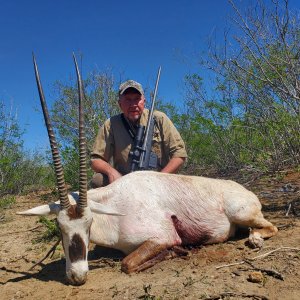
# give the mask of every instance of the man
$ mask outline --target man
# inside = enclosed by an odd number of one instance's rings
[[[119,90],[119,105],[123,114],[116,115],[105,121],[104,125],[100,129],[95,141],[91,157],[91,167],[97,173],[93,176],[90,187],[95,188],[109,184],[131,171],[131,161],[129,153],[133,144],[134,138],[138,125],[147,125],[149,110],[145,109],[145,98],[142,86],[137,81],[129,80],[120,85]],[[167,173],[175,173],[184,162],[187,156],[184,143],[178,131],[168,117],[163,113],[158,111],[154,111],[155,123],[153,136],[152,151],[156,153],[158,157],[158,165],[156,170]]]

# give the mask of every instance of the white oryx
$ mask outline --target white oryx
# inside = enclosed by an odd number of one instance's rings
[[[80,192],[67,195],[64,183],[61,165],[54,145],[53,157],[57,168],[58,186],[60,194],[60,201],[47,205],[36,207],[20,213],[24,215],[43,215],[51,213],[56,214],[61,233],[66,260],[66,275],[70,283],[78,285],[86,281],[88,269],[87,255],[89,242],[123,251],[127,255],[122,262],[122,270],[128,273],[143,270],[153,265],[158,259],[162,259],[167,249],[182,245],[197,245],[223,242],[233,235],[237,226],[247,226],[251,228],[249,240],[253,245],[259,244],[263,238],[269,238],[277,233],[277,228],[264,219],[261,210],[261,205],[257,197],[238,183],[228,180],[221,180],[202,177],[167,174],[150,171],[138,171],[124,176],[106,187],[86,191],[86,175],[84,154],[81,157],[81,175]],[[47,113],[45,115],[51,146],[54,139]],[[34,61],[39,90],[44,111],[46,110],[36,65]],[[80,75],[75,61],[76,66],[81,107],[82,92]],[[80,153],[84,153],[83,142],[80,142]],[[81,141],[83,141],[83,130],[80,131]],[[80,125],[82,129],[82,113]]]

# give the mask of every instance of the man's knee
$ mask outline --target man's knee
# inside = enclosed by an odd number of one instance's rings
[[[93,188],[97,188],[107,186],[109,183],[108,176],[104,174],[100,173],[95,173],[92,178],[90,182],[90,187]]]

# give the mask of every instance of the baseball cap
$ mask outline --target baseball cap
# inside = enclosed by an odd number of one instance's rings
[[[141,95],[144,95],[144,92],[141,84],[133,80],[127,80],[120,85],[119,90],[119,95],[123,95],[128,88],[133,88],[137,90]]]

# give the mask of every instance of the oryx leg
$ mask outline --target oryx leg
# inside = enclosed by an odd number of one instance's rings
[[[250,224],[249,225],[251,228],[249,236],[249,242],[251,246],[257,248],[255,247],[261,248],[263,244],[263,239],[269,238],[277,234],[278,230],[273,224],[265,219],[264,218],[261,212],[260,213],[255,219],[251,220]]]
[[[270,222],[265,219],[261,211],[257,209],[254,210],[248,212],[250,213],[246,214],[245,215],[245,210],[242,215],[237,214],[234,218],[234,224],[250,227],[249,242],[251,246],[261,248],[263,243],[263,239],[266,239],[271,237],[277,234],[278,230],[276,226],[275,226]]]
[[[125,273],[138,272],[146,269],[165,259],[169,255],[168,248],[174,246],[167,243],[160,243],[154,239],[146,241],[134,251],[127,256],[123,259],[121,268]]]
[[[273,224],[265,219],[261,211],[260,211],[255,214],[251,216],[247,219],[245,220],[235,221],[236,224],[250,227],[251,228],[250,235],[255,232],[259,233],[263,239],[264,238],[269,238],[277,234],[278,230]]]
[[[263,238],[269,238],[277,234],[278,230],[276,226],[275,226],[270,222],[268,221],[261,215],[262,216],[253,220],[252,224],[250,224],[250,228],[251,226],[252,228],[250,232],[250,235],[256,232],[260,234],[262,237]]]

